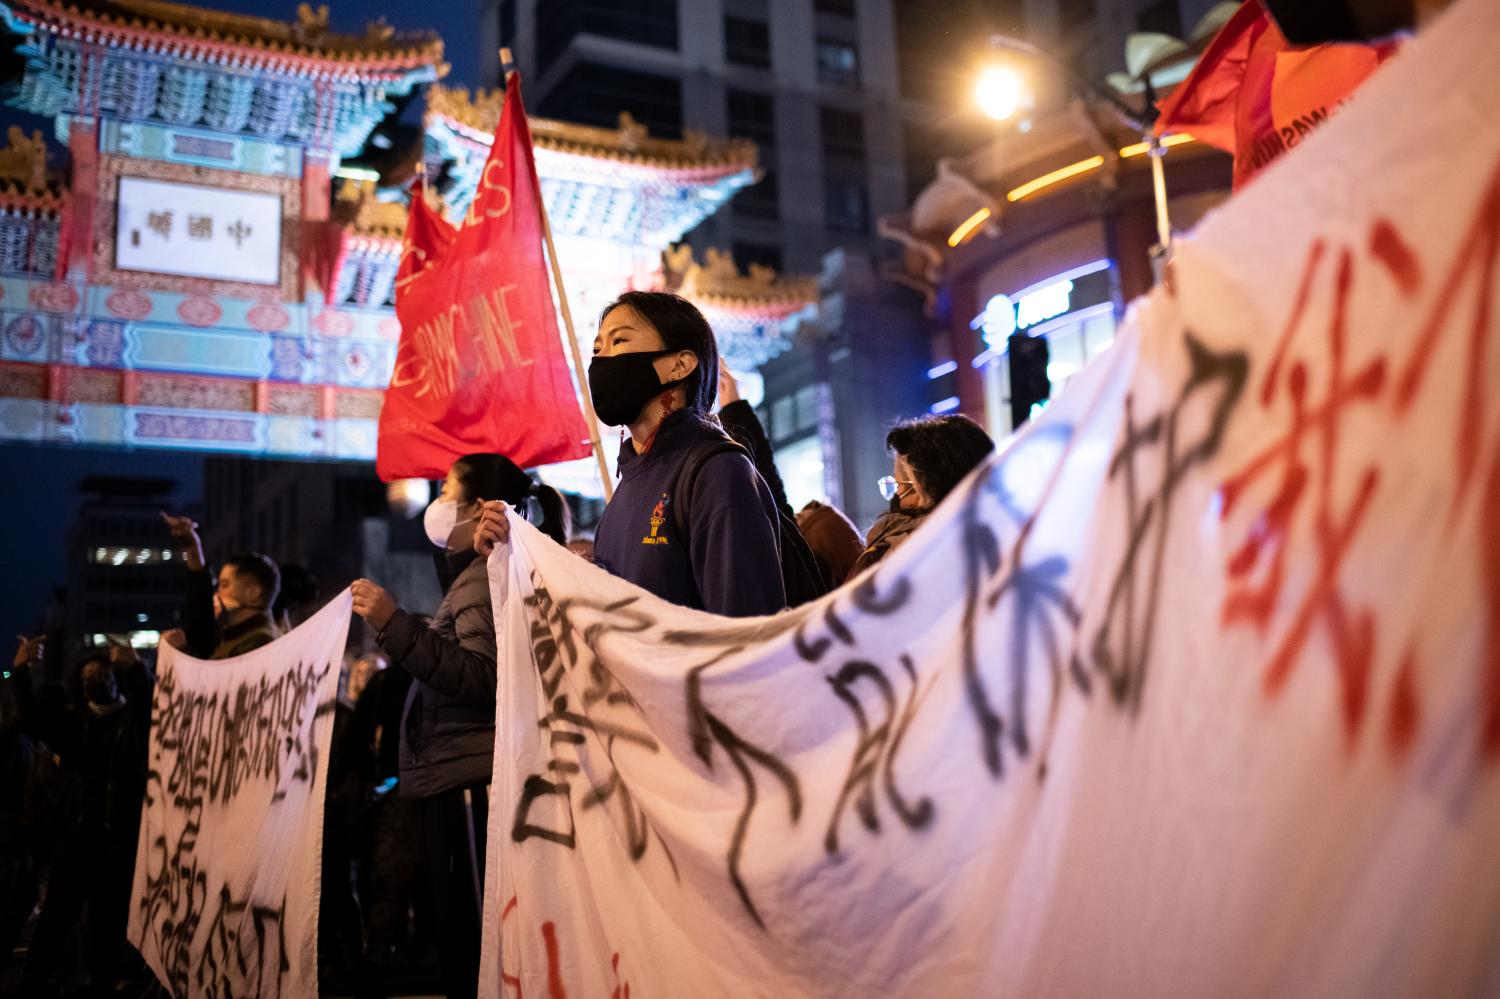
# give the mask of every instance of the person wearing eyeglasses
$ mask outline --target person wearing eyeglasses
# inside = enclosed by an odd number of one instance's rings
[[[920,527],[928,514],[978,465],[994,451],[994,442],[978,424],[962,414],[924,417],[899,423],[888,433],[886,445],[893,458],[892,474],[877,480],[881,495],[891,503],[891,510],[878,518],[866,537],[866,548],[850,572],[850,579],[881,560]]]

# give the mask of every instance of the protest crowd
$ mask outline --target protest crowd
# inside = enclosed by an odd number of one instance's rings
[[[335,712],[324,816],[319,964],[329,984],[369,996],[428,972],[450,997],[475,994],[488,795],[495,735],[496,637],[484,556],[508,535],[506,509],[525,514],[558,545],[585,543],[579,555],[671,602],[736,618],[772,614],[821,596],[880,560],[908,537],[936,505],[995,448],[987,434],[965,416],[929,416],[897,425],[888,436],[893,473],[875,483],[892,507],[862,537],[841,510],[818,502],[794,513],[787,503],[765,433],[719,359],[713,331],[692,303],[669,293],[627,292],[604,310],[589,373],[593,404],[605,423],[626,428],[619,485],[591,540],[568,537],[571,518],[564,497],[500,454],[475,453],[456,459],[423,517],[444,599],[432,617],[410,613],[376,580],[353,581],[354,611],[367,623],[371,645],[348,651]],[[107,989],[150,980],[124,938],[141,802],[145,789],[153,677],[150,663],[120,642],[75,664],[68,685],[33,689],[29,671],[42,655],[41,638],[21,638],[5,691],[5,821],[7,908],[0,954],[9,955],[41,898],[21,981],[25,995],[55,994],[81,981]],[[163,525],[184,564],[182,627],[162,639],[201,660],[231,659],[267,645],[299,624],[318,604],[318,587],[301,567],[248,551],[209,567],[193,520],[163,512]],[[637,512],[670,493],[677,505],[655,509],[648,529],[673,545],[641,545]]]
[[[116,640],[69,665],[65,683],[41,685],[34,678],[45,651],[41,638],[21,636],[0,691],[0,979],[15,982],[23,996],[173,995],[128,936],[133,900],[139,903],[143,809],[149,810],[161,775],[153,773],[152,739],[160,735],[160,708],[152,715],[164,656],[171,662],[202,661],[206,676],[288,638],[335,599],[348,599],[353,615],[333,703],[317,704],[317,718],[330,716],[326,760],[314,751],[307,779],[322,774],[321,845],[316,902],[316,968],[324,994],[366,996],[437,993],[454,998],[488,994],[481,976],[490,931],[512,910],[497,912],[492,851],[503,838],[567,840],[567,850],[585,841],[575,814],[565,832],[522,822],[525,805],[558,789],[536,773],[527,778],[520,806],[491,789],[503,757],[525,741],[504,730],[508,664],[515,665],[506,643],[534,657],[547,713],[539,725],[551,742],[607,747],[589,759],[550,758],[554,772],[596,764],[624,785],[614,766],[615,739],[657,742],[601,716],[586,715],[595,705],[639,707],[643,716],[663,709],[639,688],[624,692],[601,651],[593,661],[582,656],[564,663],[565,681],[549,674],[552,634],[529,645],[558,611],[548,586],[579,588],[579,578],[592,579],[605,593],[620,580],[677,609],[702,612],[665,625],[627,600],[584,608],[604,623],[568,623],[560,632],[592,644],[597,631],[613,624],[628,634],[648,632],[680,647],[714,647],[727,659],[782,637],[775,623],[790,612],[842,591],[845,603],[825,602],[826,616],[800,618],[795,635],[768,655],[766,674],[789,671],[774,656],[794,647],[793,672],[806,677],[829,648],[850,648],[846,665],[817,678],[816,687],[850,706],[858,745],[826,830],[819,829],[817,862],[844,863],[838,837],[860,827],[873,839],[886,821],[887,837],[926,830],[935,798],[971,800],[979,795],[933,784],[900,788],[891,763],[916,711],[939,683],[920,688],[912,651],[904,647],[892,653],[903,672],[881,673],[877,653],[861,648],[847,621],[860,613],[883,621],[898,613],[924,614],[922,628],[942,617],[946,627],[930,654],[952,676],[960,659],[968,669],[955,715],[993,721],[1005,712],[1010,729],[979,723],[991,777],[1007,766],[1030,766],[1040,756],[1035,779],[1023,789],[1040,797],[1047,771],[1049,739],[1067,740],[1063,695],[1130,715],[1145,680],[1123,668],[1084,666],[1084,655],[1108,659],[1117,604],[1126,604],[1126,629],[1133,620],[1137,553],[1154,544],[1158,561],[1149,601],[1153,600],[1166,534],[1156,541],[1150,515],[1169,506],[1174,490],[1217,445],[1221,421],[1205,418],[1213,433],[1183,447],[1188,457],[1162,477],[1167,484],[1145,504],[1148,512],[1121,530],[1124,567],[1103,596],[1066,594],[1057,580],[1086,559],[1073,549],[1028,563],[1018,554],[1032,533],[1069,534],[1044,521],[1040,505],[1016,513],[1022,500],[972,473],[983,467],[1001,483],[1010,442],[1047,440],[1040,434],[997,444],[979,424],[964,415],[928,415],[896,422],[885,437],[890,473],[867,485],[890,504],[874,523],[856,525],[839,507],[819,501],[793,510],[774,461],[772,444],[725,363],[709,321],[688,299],[667,291],[623,290],[594,318],[593,350],[580,386],[588,397],[577,416],[619,430],[618,463],[609,499],[591,532],[576,531],[569,499],[546,482],[541,461],[517,461],[499,450],[449,451],[443,477],[421,514],[442,599],[433,614],[418,613],[388,579],[345,580],[314,579],[294,552],[242,552],[211,566],[205,557],[200,525],[188,516],[162,511],[161,534],[182,565],[180,627],[163,635],[160,652],[140,651]],[[707,771],[743,778],[745,811],[733,828],[722,889],[738,929],[766,930],[752,897],[776,877],[741,876],[741,850],[758,799],[788,798],[793,823],[805,797],[824,792],[813,780],[796,781],[794,751],[778,756],[726,722],[726,712],[704,708],[691,718],[688,738]],[[1040,660],[1027,659],[1030,623],[1045,621],[1049,599],[1080,635],[1083,621],[1103,621],[1090,648],[1066,661],[1052,650],[1048,666],[1054,692],[1050,715],[1036,711],[1021,681],[1012,705],[986,699],[978,657],[993,653],[1010,622],[984,616],[1007,598],[1032,601],[1016,614],[1018,674]],[[1203,346],[1188,332],[1191,374],[1181,397],[1162,405],[1155,419],[1124,431],[1127,446],[1176,446],[1182,400],[1205,385],[1227,384],[1225,412],[1241,392],[1246,359]],[[1096,393],[1095,405],[1073,402],[1077,424],[1043,426],[1044,433],[1085,435],[1110,401],[1130,416],[1133,399],[1124,389],[1156,378],[1155,357],[1138,362],[1146,376],[1099,368],[1084,389]],[[710,867],[718,878],[720,855],[710,850],[712,864],[681,846],[675,856],[649,821],[628,811],[621,827],[641,836],[628,844],[632,860],[670,864],[673,883],[690,885]],[[1043,478],[1048,491],[1070,473],[1103,489],[1119,484],[1113,473],[1129,456],[1128,447],[1111,456],[1114,440],[1067,452]],[[941,607],[921,607],[923,582],[943,575],[914,556],[930,538],[934,551],[957,552],[949,576],[965,574],[966,598]],[[525,985],[574,970],[557,958],[556,926],[547,920],[531,946],[548,960],[545,973],[534,962]],[[573,897],[604,898],[617,887],[596,885],[577,873],[597,858],[580,849],[566,858]],[[1276,533],[1276,512],[1296,505],[1301,481],[1274,502],[1239,561],[1252,562],[1264,537]],[[492,589],[503,578],[512,586],[524,574],[497,554],[520,550],[531,568],[532,590],[498,597]],[[874,583],[899,550],[901,565],[917,567],[878,592]],[[617,786],[596,779],[586,805],[572,805],[577,813],[600,804]],[[881,889],[921,900],[924,884],[891,879]],[[693,808],[663,799],[648,802],[680,823]],[[1382,746],[1398,746],[1399,699],[1393,695],[1388,737]],[[1300,366],[1292,376],[1298,417],[1302,417],[1302,390],[1311,376]],[[1329,631],[1343,635],[1345,612],[1340,604],[1329,615]],[[703,624],[709,617],[757,620],[736,633],[721,621]],[[505,834],[492,835],[491,811],[505,809]],[[881,694],[862,702],[851,691],[862,680]],[[1218,498],[1214,517],[1201,517],[1203,535],[1220,530]],[[569,575],[585,562],[615,578]],[[934,753],[930,732],[918,732],[916,752]],[[517,621],[528,621],[533,633],[522,638],[505,631]],[[201,979],[185,980],[188,994],[211,994]],[[626,835],[611,832],[592,841],[614,845]],[[577,702],[584,675],[597,686]],[[1482,798],[1477,777],[1464,808]],[[995,523],[1010,529],[1004,553]],[[543,280],[538,293],[549,311],[552,301]],[[857,923],[860,914],[841,911],[836,919]],[[530,718],[531,704],[523,704],[511,716]],[[869,711],[872,704],[885,705],[884,721]],[[508,976],[504,987],[532,994]],[[1001,566],[1014,566],[1015,576],[1001,579]],[[1090,472],[1075,471],[1084,461],[1097,461]],[[978,772],[983,751],[967,762]],[[923,532],[943,517],[944,530]],[[909,689],[889,679],[910,676]],[[1342,704],[1348,718],[1357,694]],[[798,732],[773,734],[795,743]],[[1493,257],[1494,227],[1485,236]],[[565,594],[583,604],[591,594]],[[1068,779],[1064,752],[1057,769]],[[647,678],[652,664],[635,664]],[[701,692],[688,684],[687,700]],[[1038,644],[1052,646],[1051,631]],[[720,706],[733,700],[720,690]],[[974,748],[966,732],[963,751]],[[614,992],[628,999],[627,985]],[[567,994],[558,983],[550,994]],[[652,909],[649,919],[667,920]],[[20,966],[6,966],[22,953]],[[898,994],[919,994],[905,986]]]

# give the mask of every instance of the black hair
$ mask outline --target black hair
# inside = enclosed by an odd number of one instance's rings
[[[113,670],[107,647],[86,651],[83,656],[74,662],[65,675],[64,684],[48,684],[43,690],[51,689],[46,698],[41,697],[42,691],[38,691],[39,705],[44,709],[59,710],[69,703],[81,707],[87,702],[83,686],[83,672],[89,664],[98,663]],[[50,698],[51,703],[43,705],[40,701]],[[62,697],[58,698],[58,690],[63,692]]]
[[[542,514],[539,530],[563,544],[571,519],[566,502],[557,490],[536,480],[505,456],[492,453],[475,453],[459,457],[452,466],[465,502],[499,500],[524,511],[530,498],[535,497]]]
[[[466,503],[500,500],[514,506],[522,506],[533,491],[535,482],[527,473],[505,456],[493,453],[473,453],[461,457],[454,461],[452,469]]]
[[[687,407],[705,416],[711,412],[717,397],[719,370],[719,354],[714,333],[703,314],[687,299],[671,293],[633,290],[622,293],[600,312],[600,323],[615,308],[627,306],[648,322],[659,333],[667,350],[685,350],[694,353],[698,362],[694,372],[684,380]]]
[[[275,605],[280,594],[280,572],[275,562],[266,555],[251,552],[234,555],[225,560],[225,566],[232,568],[237,574],[245,574],[261,587],[262,592],[263,606],[268,612]]]
[[[888,434],[886,441],[887,448],[905,458],[923,491],[937,505],[978,465],[994,450],[994,443],[987,433],[969,417],[956,414],[923,417],[898,423]]]
[[[280,592],[272,607],[273,616],[279,619],[284,613],[289,614],[292,610],[302,608],[315,602],[318,596],[318,583],[316,577],[306,566],[296,563],[290,563],[280,566]]]

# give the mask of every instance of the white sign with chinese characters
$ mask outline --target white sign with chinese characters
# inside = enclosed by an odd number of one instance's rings
[[[119,181],[116,247],[116,268],[120,269],[270,285],[280,282],[282,202],[280,194],[251,192],[122,176]]]

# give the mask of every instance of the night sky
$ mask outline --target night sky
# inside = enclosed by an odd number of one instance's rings
[[[203,456],[162,451],[114,451],[0,444],[0,474],[4,480],[0,540],[4,571],[0,571],[0,632],[7,664],[14,651],[14,635],[35,630],[53,585],[65,582],[65,542],[81,500],[76,486],[84,476],[100,474],[172,478],[178,482],[177,505],[201,500]],[[397,31],[431,29],[443,36],[452,70],[446,82],[473,86],[480,66],[480,44],[474,30],[478,0],[433,0],[420,4],[396,4],[366,0],[335,0],[330,4],[332,30],[361,34],[366,23],[383,16]],[[201,6],[267,17],[295,20],[297,3],[292,0],[222,0]],[[51,123],[4,108],[0,110],[0,128],[16,122],[29,131],[40,127],[51,139]]]

